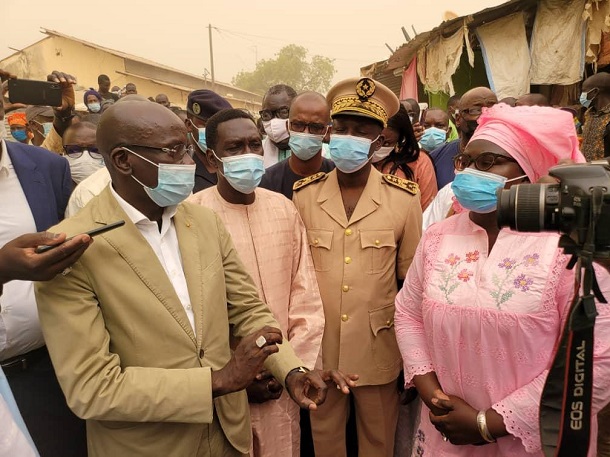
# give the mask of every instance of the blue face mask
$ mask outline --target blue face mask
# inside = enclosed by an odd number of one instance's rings
[[[442,145],[445,141],[448,133],[444,130],[435,127],[431,127],[426,129],[424,133],[419,142],[423,149],[428,152],[431,152]]]
[[[289,146],[292,152],[300,159],[304,161],[308,161],[312,158],[321,150],[323,141],[324,135],[317,135],[290,131]]]
[[[363,168],[373,156],[369,157],[370,148],[372,143],[376,141],[378,137],[373,140],[365,138],[348,135],[342,135],[336,134],[331,136],[329,145],[330,157],[337,169],[344,173],[353,173]]]
[[[522,179],[528,177],[525,175],[509,180],[503,176],[470,168],[464,170],[457,173],[451,187],[460,205],[466,209],[478,213],[489,213],[495,211],[497,207],[497,191],[505,186],[506,183]]]
[[[100,112],[101,108],[101,104],[97,102],[93,102],[95,103],[89,103],[87,106],[90,112],[95,113],[96,113]]]
[[[185,200],[192,192],[195,181],[195,164],[190,165],[180,164],[167,164],[163,163],[157,164],[134,152],[125,147],[124,149],[158,168],[157,186],[153,188],[146,186],[133,175],[130,176],[143,187],[146,193],[152,201],[160,207],[166,207],[176,205]]]
[[[202,128],[197,128],[198,130],[198,141],[196,142],[200,150],[205,154],[207,149],[206,137],[205,134],[206,128],[204,127]],[[191,136],[194,141],[194,137],[191,133]]]
[[[223,170],[221,173],[232,187],[239,192],[246,194],[250,194],[258,187],[265,172],[263,156],[251,153],[229,157],[220,158],[212,151],[217,160],[223,164]]]
[[[13,130],[15,131],[11,131],[11,135],[12,135],[14,139],[20,142],[24,142],[27,138],[27,134],[26,130]]]
[[[580,103],[584,108],[588,108],[591,106],[593,99],[589,100],[588,97],[588,93],[590,92],[582,92],[579,99]]]

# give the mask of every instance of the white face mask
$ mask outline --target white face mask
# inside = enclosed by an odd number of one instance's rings
[[[289,132],[287,126],[287,119],[274,118],[269,121],[263,121],[263,127],[268,136],[270,140],[276,143],[279,143],[289,138]]]
[[[379,162],[389,156],[391,153],[395,148],[395,146],[382,146],[379,150],[375,151],[373,155],[372,162],[375,163]]]
[[[86,149],[79,158],[72,158],[68,155],[63,156],[68,160],[73,181],[78,184],[92,174],[104,166],[104,162],[103,159],[96,159],[92,158]]]

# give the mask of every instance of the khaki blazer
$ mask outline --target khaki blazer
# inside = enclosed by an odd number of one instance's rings
[[[126,220],[125,226],[98,236],[69,273],[35,286],[43,333],[59,380],[69,405],[78,416],[87,420],[89,456],[171,456],[182,457],[208,455],[206,435],[215,415],[231,445],[243,454],[249,451],[251,437],[247,396],[243,391],[212,399],[211,372],[222,368],[230,359],[229,324],[234,325],[234,335],[242,337],[268,325],[279,326],[266,305],[259,300],[254,284],[238,258],[229,235],[216,215],[208,209],[188,204],[180,204],[174,219],[183,265],[196,322],[195,334],[168,277],[149,244],[106,188],[75,217],[64,221],[50,231],[72,235],[118,220]],[[290,369],[302,365],[288,344],[282,344],[279,353],[269,358],[266,367],[282,382]]]
[[[396,379],[402,365],[394,331],[394,301],[399,280],[403,280],[410,265],[421,235],[422,217],[419,196],[386,181],[381,173],[372,167],[368,181],[349,222],[346,216],[336,171],[332,171],[324,178],[300,188],[293,195],[293,200],[305,224],[325,313],[325,329],[322,345],[323,367],[360,375],[359,386],[386,384]]]

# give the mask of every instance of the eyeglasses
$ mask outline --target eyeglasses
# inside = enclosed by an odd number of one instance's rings
[[[488,108],[493,106],[497,103],[493,102],[489,102],[482,106],[478,106],[470,108],[460,110],[458,111],[462,114],[467,114],[471,116],[479,116],[482,114],[482,110],[484,107]]]
[[[514,158],[505,155],[488,152],[484,152],[473,159],[470,155],[463,153],[454,157],[454,166],[456,170],[461,171],[467,168],[474,162],[476,169],[483,171],[487,171],[495,165],[498,159],[510,162],[517,162]]]
[[[91,158],[99,160],[103,158],[99,151],[97,147],[91,147],[75,145],[64,145],[63,148],[66,154],[71,158],[77,159],[81,157],[85,151],[89,154]]]
[[[194,147],[191,145],[181,144],[177,145],[172,148],[162,147],[163,148],[141,145],[133,144],[131,145],[122,145],[125,147],[132,147],[148,149],[160,151],[166,154],[170,157],[175,160],[181,160],[187,153],[191,158],[194,153]]]
[[[267,109],[259,111],[260,116],[263,121],[269,121],[274,118],[288,119],[289,115],[289,107],[283,106],[276,110],[269,110]]]
[[[290,130],[300,133],[304,132],[307,128],[310,134],[319,135],[325,134],[329,126],[324,124],[318,123],[305,123],[297,121],[289,123]]]

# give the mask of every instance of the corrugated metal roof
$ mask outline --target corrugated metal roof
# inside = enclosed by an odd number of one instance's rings
[[[512,0],[497,6],[488,8],[468,16],[462,16],[442,23],[438,26],[430,31],[419,34],[396,50],[388,60],[385,70],[389,72],[408,65],[419,49],[426,44],[439,36],[452,36],[466,21],[468,28],[473,29],[486,23],[522,10],[532,8],[537,5],[538,0]]]

